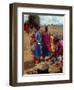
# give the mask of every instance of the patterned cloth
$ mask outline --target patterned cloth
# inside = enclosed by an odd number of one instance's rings
[[[37,44],[36,48],[34,52],[34,54],[36,58],[40,58],[42,56],[42,52],[41,41],[41,35],[39,31],[37,33],[36,31],[36,36]]]
[[[47,32],[44,32],[43,36],[42,34],[42,47],[43,55],[44,59],[46,56],[50,56],[51,54],[49,49],[50,47],[50,36]]]

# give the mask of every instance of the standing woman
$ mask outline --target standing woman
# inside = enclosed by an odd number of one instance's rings
[[[45,31],[42,36],[42,45],[43,57],[46,61],[47,58],[48,60],[51,54],[50,51],[50,34],[48,32],[48,27],[46,25],[45,30]]]
[[[30,30],[30,25],[27,23],[25,23],[24,26],[24,59],[25,63],[27,61],[32,61],[32,55],[30,42],[31,37],[30,33],[31,35]]]
[[[35,32],[36,42],[36,47],[34,52],[35,60],[35,64],[38,64],[39,60],[42,59],[42,52],[41,39],[41,33],[39,31],[40,26],[39,28],[39,26],[35,26],[36,30]]]

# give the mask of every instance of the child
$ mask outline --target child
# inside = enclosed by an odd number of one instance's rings
[[[54,36],[52,35],[51,34],[50,39],[51,43],[50,50],[53,54],[55,51],[54,39]]]
[[[54,55],[58,61],[59,65],[62,61],[63,59],[63,46],[61,44],[59,39],[55,39],[54,44],[55,42],[55,50]]]

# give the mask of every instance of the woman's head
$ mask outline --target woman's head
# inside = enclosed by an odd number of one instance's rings
[[[30,30],[30,27],[29,23],[25,23],[24,26],[24,32],[25,30],[28,34]]]
[[[48,26],[45,26],[45,32],[49,31],[48,30]]]
[[[40,27],[39,25],[35,25],[34,28],[35,26],[36,31],[39,31]]]

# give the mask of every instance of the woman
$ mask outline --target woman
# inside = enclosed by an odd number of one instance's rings
[[[48,27],[46,25],[45,30],[45,31],[42,36],[42,45],[43,57],[45,60],[49,58],[51,54],[50,51],[50,34],[48,32]]]
[[[38,26],[34,27],[36,28],[35,34],[36,42],[35,40],[36,44],[35,51],[34,50],[35,63],[38,64],[39,60],[42,59],[42,52],[41,39],[41,33],[39,31],[39,27]]]

